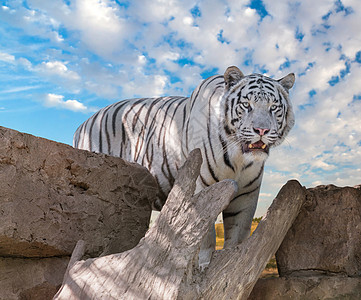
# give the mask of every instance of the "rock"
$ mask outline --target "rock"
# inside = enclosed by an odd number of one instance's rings
[[[308,276],[320,274],[323,275],[361,276],[361,190],[356,188],[346,187],[341,188],[332,185],[315,187],[308,190],[308,202],[312,204],[303,208],[285,238],[276,254],[277,262],[280,276]]]
[[[321,186],[307,190],[307,204],[302,209],[282,243],[276,254],[279,273],[281,277],[275,278],[259,279],[248,300],[299,299],[361,299],[361,189],[357,187],[346,187],[342,188],[331,185]]]
[[[158,192],[156,181],[146,169],[138,164],[130,163],[118,158],[76,149],[69,146],[0,127],[0,300],[21,299],[51,299],[61,284],[72,251],[78,240],[83,239],[86,243],[86,255],[91,257],[124,251],[133,248],[145,234],[148,228],[151,212],[151,202],[155,200]]]
[[[81,239],[87,243],[86,253],[91,256],[97,256],[102,253],[112,253],[121,252],[135,246],[147,230],[151,212],[150,202],[155,199],[157,191],[155,180],[149,172],[138,164],[130,163],[118,158],[76,149],[69,146],[0,127],[0,256],[13,257],[49,257],[70,255],[77,241]]]
[[[51,299],[58,289],[61,284],[63,276],[69,260],[69,257],[55,258],[34,259],[8,258],[0,258],[0,300],[16,300],[14,299],[28,300],[32,299],[34,300]]]
[[[309,300],[332,299],[343,299],[356,300],[361,299],[361,278],[357,278],[333,276],[328,276],[316,277],[313,276],[309,277],[287,277],[273,278],[259,279],[254,288],[248,300],[272,300],[305,299]]]

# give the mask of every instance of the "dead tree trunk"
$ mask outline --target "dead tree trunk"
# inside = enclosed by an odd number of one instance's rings
[[[217,299],[247,299],[270,258],[274,255],[280,246],[286,234],[293,223],[306,199],[306,191],[297,181],[293,180],[288,182],[280,191],[267,212],[266,216],[262,219],[254,233],[246,240],[235,248],[222,250],[215,256],[206,272],[205,278],[201,283],[201,296],[205,299],[212,299],[214,295],[217,295]]]
[[[193,264],[201,241],[210,225],[233,197],[237,189],[235,182],[229,179],[213,185],[192,197],[202,161],[200,151],[192,151],[189,159],[179,171],[179,175],[164,207],[154,225],[136,247],[126,252],[74,263],[67,272],[60,290],[54,299],[211,299],[247,299],[253,287],[271,255],[275,253],[296,216],[305,198],[304,189],[295,181],[289,182],[281,191],[270,208],[266,217],[252,236],[236,248],[219,252],[213,259],[208,269],[203,273],[198,273]]]

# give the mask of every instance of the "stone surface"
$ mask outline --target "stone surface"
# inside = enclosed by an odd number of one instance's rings
[[[158,190],[155,180],[147,170],[139,165],[126,162],[121,159],[76,149],[69,146],[0,127],[0,300],[25,299],[47,300],[52,298],[60,286],[72,251],[78,240],[86,240],[86,256],[96,256],[103,254],[117,253],[133,248],[144,235],[147,230],[151,212],[151,202],[155,200]]]
[[[307,276],[320,274],[322,275],[361,276],[361,190],[356,188],[346,187],[342,188],[331,185],[308,189],[308,202],[312,204],[303,208],[285,238],[276,254],[277,262],[280,276]]]
[[[296,300],[300,299],[305,300],[338,299],[357,300],[361,299],[361,278],[357,278],[333,276],[329,277],[328,276],[314,277],[287,277],[259,279],[252,292],[248,300],[290,300],[288,299]]]
[[[28,259],[14,258],[0,258],[0,300],[47,300],[52,298],[61,284],[65,270],[69,261],[69,257],[63,257],[61,258]]]
[[[123,251],[134,247],[147,230],[151,211],[150,202],[155,199],[157,191],[155,180],[147,170],[139,165],[126,162],[118,158],[76,149],[69,146],[0,127],[0,257],[46,257],[70,255],[77,241],[83,239],[87,244],[86,253],[91,256],[97,256],[102,253],[114,253]]]

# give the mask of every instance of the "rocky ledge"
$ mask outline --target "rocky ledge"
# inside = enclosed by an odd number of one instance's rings
[[[151,211],[151,203],[155,198],[158,191],[155,180],[145,168],[137,164],[127,162],[122,159],[75,149],[69,146],[1,127],[0,129],[0,299],[50,299],[60,285],[70,256],[77,241],[81,239],[87,243],[86,255],[91,257],[120,252],[133,248],[144,235],[148,227]]]

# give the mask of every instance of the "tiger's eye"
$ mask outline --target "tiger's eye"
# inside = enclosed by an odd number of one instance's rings
[[[278,106],[274,104],[273,104],[270,109],[272,110],[272,111],[277,109]]]
[[[251,105],[247,102],[243,102],[241,103],[244,108],[249,108],[250,106]]]

